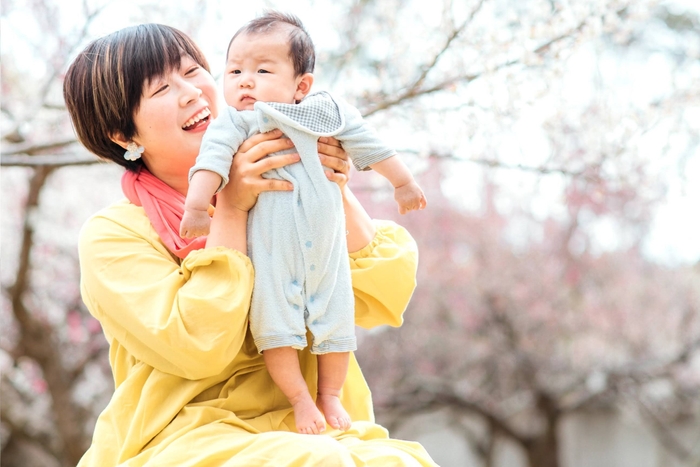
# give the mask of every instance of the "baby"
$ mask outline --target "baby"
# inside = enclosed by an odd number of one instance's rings
[[[242,141],[255,134],[279,128],[292,140],[301,159],[299,163],[266,172],[264,177],[288,180],[294,184],[293,192],[262,192],[248,219],[248,252],[255,269],[255,280],[250,313],[250,327],[258,350],[262,354],[271,377],[290,401],[298,433],[316,434],[325,430],[325,420],[331,427],[342,430],[349,429],[351,421],[339,398],[348,368],[349,352],[357,349],[354,331],[354,301],[347,255],[346,233],[341,194],[338,186],[327,179],[317,154],[317,141],[320,136],[332,136],[339,140],[358,170],[373,169],[388,179],[395,188],[395,197],[401,213],[425,208],[426,197],[394,150],[384,145],[355,109],[325,92],[311,93],[315,55],[313,42],[296,16],[269,11],[240,29],[229,43],[223,92],[228,106],[211,124],[204,137],[199,156],[190,173],[190,182],[180,229],[181,237],[207,235],[211,219],[208,212],[212,196],[227,183],[232,159]],[[318,356],[317,396],[315,403],[300,370],[297,351],[307,346],[306,328],[314,338],[310,351]]]

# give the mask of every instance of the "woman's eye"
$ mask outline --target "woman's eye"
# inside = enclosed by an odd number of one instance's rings
[[[186,74],[188,75],[193,73],[197,71],[200,67],[199,66],[195,66],[188,70]]]
[[[155,95],[160,93],[164,91],[168,88],[168,85],[163,85],[155,90],[152,95]]]

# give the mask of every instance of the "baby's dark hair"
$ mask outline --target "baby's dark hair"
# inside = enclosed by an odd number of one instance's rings
[[[228,48],[230,49],[231,44],[240,34],[263,34],[268,33],[285,24],[290,26],[288,38],[289,44],[289,55],[294,64],[295,76],[299,76],[305,73],[313,73],[315,65],[315,49],[312,41],[307,31],[298,17],[292,14],[270,10],[264,12],[262,15],[252,20],[242,27],[235,33],[230,42]]]

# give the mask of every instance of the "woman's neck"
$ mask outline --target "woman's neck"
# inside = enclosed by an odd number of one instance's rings
[[[159,167],[153,167],[146,163],[146,166],[153,175],[186,197],[189,184],[188,179],[188,173],[184,174],[180,173],[182,171],[175,171],[171,169]]]

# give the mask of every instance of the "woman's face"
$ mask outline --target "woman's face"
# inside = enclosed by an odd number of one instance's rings
[[[182,177],[186,177],[198,154],[204,132],[217,114],[217,99],[216,86],[213,77],[188,55],[183,55],[179,68],[144,83],[142,96],[134,120],[137,134],[131,139],[145,148],[142,156],[148,169],[159,178],[174,187],[181,184]]]

